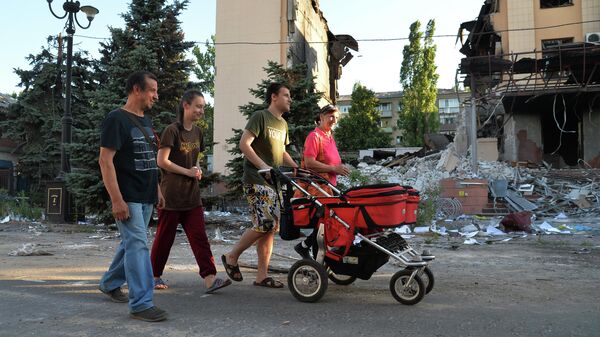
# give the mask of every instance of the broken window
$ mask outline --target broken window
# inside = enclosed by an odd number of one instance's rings
[[[490,1],[491,5],[491,13],[499,13],[500,11],[500,1],[498,0],[492,0]]]
[[[564,38],[544,40],[541,41],[542,49],[542,58],[547,60],[545,61],[546,71],[544,77],[546,79],[557,78],[562,75],[559,71],[548,70],[551,68],[555,68],[560,65],[560,62],[556,60],[561,46],[566,44],[573,43],[574,39],[573,36],[569,38]]]
[[[573,36],[569,38],[552,39],[546,40],[542,40],[542,50],[544,50],[557,46],[564,44],[571,43],[575,40],[574,39]]]
[[[573,5],[573,0],[540,0],[540,8],[553,8],[567,6]]]

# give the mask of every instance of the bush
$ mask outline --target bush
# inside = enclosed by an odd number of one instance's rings
[[[42,218],[43,212],[42,208],[33,204],[30,198],[22,190],[16,198],[11,196],[4,190],[0,190],[0,214],[3,218],[8,215],[12,217],[17,217],[30,220],[38,220]]]
[[[418,206],[417,215],[418,213],[416,226],[429,226],[436,216],[437,212],[437,204],[436,202],[440,194],[440,190],[439,187],[434,187],[425,190],[420,193],[421,200]]]

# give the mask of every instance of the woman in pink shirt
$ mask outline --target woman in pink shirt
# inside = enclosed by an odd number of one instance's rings
[[[337,175],[349,175],[349,169],[342,163],[333,135],[333,129],[340,117],[339,109],[332,105],[327,105],[322,108],[316,121],[318,125],[307,137],[305,141],[303,154],[302,167],[319,173],[333,185],[336,186],[337,182]],[[309,248],[313,243],[315,231],[304,241],[296,245],[294,248],[303,258],[310,258]],[[315,188],[309,187],[308,191],[315,196],[322,194]],[[323,188],[327,192],[331,194],[330,188]]]
[[[332,133],[333,129],[340,117],[340,113],[336,107],[332,105],[325,105],[320,111],[317,121],[318,125],[306,138],[304,146],[303,159],[305,168],[321,173],[331,184],[335,186],[337,181],[336,175],[348,175],[349,171],[347,167],[342,165],[340,156]]]

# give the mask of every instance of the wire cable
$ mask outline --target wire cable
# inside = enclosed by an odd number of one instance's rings
[[[209,44],[216,45],[275,45],[298,44],[326,44],[333,43],[333,41],[281,41],[271,42],[249,41],[233,41],[229,42],[208,42]],[[563,27],[565,26],[583,24],[600,22],[600,18],[596,20],[590,20],[575,22],[539,27],[520,28],[490,31],[489,32],[469,33],[472,35],[485,35],[504,32],[510,32],[534,30],[540,30]],[[391,42],[409,40],[409,37],[397,37],[395,38],[372,38],[356,39],[357,42]],[[111,38],[75,34],[78,38],[82,38],[102,40],[107,40]],[[456,38],[457,34],[440,34],[438,35],[433,35],[432,38]],[[195,41],[185,41],[187,42],[191,42],[195,44],[204,44],[208,41],[201,42]]]

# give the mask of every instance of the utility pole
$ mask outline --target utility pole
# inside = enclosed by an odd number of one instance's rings
[[[476,90],[475,77],[472,71],[470,80],[471,84],[471,110],[469,128],[469,140],[471,144],[471,151],[472,169],[473,173],[477,174],[478,172],[477,143],[477,118],[476,95]]]

